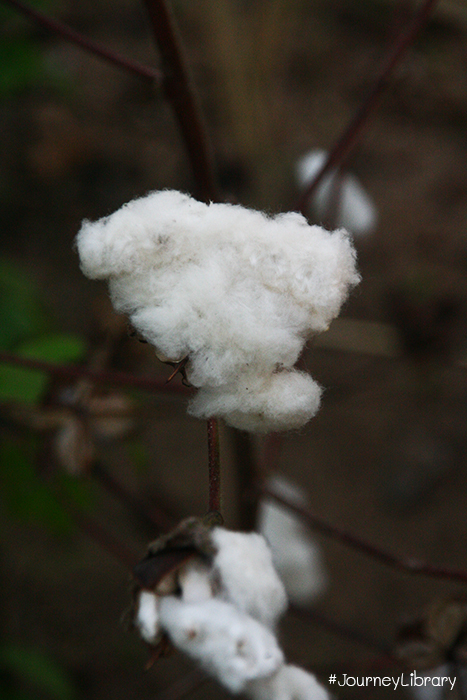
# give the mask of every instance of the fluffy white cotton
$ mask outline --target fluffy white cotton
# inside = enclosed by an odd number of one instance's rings
[[[378,217],[376,208],[372,201],[355,176],[346,173],[342,177],[338,209],[335,219],[337,226],[345,228],[356,236],[363,236],[372,232],[376,226]],[[318,186],[312,199],[312,206],[316,217],[320,222],[331,213],[328,209],[331,205],[336,174],[334,170],[325,175]],[[314,150],[301,158],[297,165],[297,178],[300,184],[304,189],[318,173],[325,161],[327,154],[324,150]]]
[[[159,598],[153,593],[148,591],[142,590],[139,594],[137,602],[136,611],[134,622],[144,640],[149,643],[155,643],[160,633],[159,616]]]
[[[283,664],[283,655],[274,636],[267,628],[248,616],[241,614],[232,604],[213,599],[201,603],[188,605],[171,595],[161,600],[160,610],[161,622],[174,645],[198,663],[207,672],[233,693],[241,692],[250,680],[272,675]]]
[[[253,700],[329,700],[329,694],[326,690],[316,679],[313,675],[296,666],[290,665],[283,665],[276,673],[269,677],[252,681],[249,684],[246,691],[249,697]]]
[[[313,380],[293,368],[308,338],[317,332],[325,330],[339,311],[351,287],[360,281],[355,266],[355,252],[344,229],[330,233],[318,226],[309,226],[304,217],[293,212],[271,218],[259,212],[228,204],[203,204],[177,191],[160,191],[132,201],[110,216],[93,223],[85,221],[76,239],[82,270],[90,278],[109,279],[111,297],[117,310],[128,314],[134,327],[161,353],[174,361],[188,356],[187,374],[192,384],[201,390],[190,406],[190,413],[199,417],[218,415],[233,425],[252,431],[282,430],[303,425],[319,407],[319,388]]]
[[[218,550],[213,562],[214,570],[219,574],[222,597],[237,607],[240,611],[249,615],[271,628],[275,626],[279,617],[286,611],[287,599],[284,586],[273,566],[271,552],[264,538],[256,533],[247,533],[233,532],[217,526],[212,533],[213,542]]]
[[[196,557],[190,560],[178,570],[178,581],[181,592],[182,600],[186,603],[198,603],[209,599],[213,596],[211,581],[211,570],[209,566]]]
[[[191,401],[188,410],[190,414],[206,419],[213,415],[223,418],[231,425],[239,429],[257,432],[280,431],[300,428],[317,412],[320,402],[321,388],[307,373],[296,371],[286,370],[265,376],[246,372],[233,383],[216,387],[203,387]]]
[[[291,601],[300,604],[307,604],[314,600],[325,589],[327,578],[319,548],[308,530],[297,516],[291,511],[272,499],[264,496],[260,501],[258,512],[258,529],[266,539],[271,549],[273,563],[285,586],[287,594]],[[307,500],[302,490],[281,477],[275,477],[269,480],[269,485],[273,491],[299,506],[307,506]]]

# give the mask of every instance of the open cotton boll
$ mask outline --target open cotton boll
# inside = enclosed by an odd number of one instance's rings
[[[268,627],[273,628],[287,607],[287,599],[284,586],[274,568],[270,550],[263,536],[256,533],[245,533],[233,532],[220,527],[213,529],[212,540],[218,550],[213,562],[214,569],[219,575],[221,586],[221,595],[228,601],[233,604],[242,612],[250,615]]]
[[[162,625],[176,647],[198,663],[207,672],[233,693],[241,692],[250,680],[272,675],[283,664],[283,655],[274,636],[267,628],[248,616],[242,614],[231,604],[215,599],[196,604],[186,604],[176,597],[170,596],[161,600],[160,612]]]
[[[273,563],[285,586],[287,594],[291,601],[298,604],[309,603],[317,597],[324,590],[327,580],[326,572],[322,560],[320,549],[303,523],[292,511],[266,496],[259,501],[257,530],[266,538],[271,550]],[[281,477],[270,478],[269,483],[272,490],[299,506],[307,506],[307,500],[302,490]]]
[[[208,418],[213,415],[223,418],[227,423],[239,429],[258,433],[262,432],[298,429],[316,414],[320,404],[321,388],[308,374],[294,370],[285,370],[267,376],[247,374],[240,376],[236,382],[218,387],[203,387],[189,403],[188,412],[199,418]]]
[[[284,665],[273,675],[269,677],[255,680],[249,683],[245,693],[253,700],[329,700],[329,694],[326,690],[316,679],[313,675],[296,666],[290,665]]]
[[[353,247],[345,230],[328,232],[318,226],[309,226],[305,218],[295,212],[272,217],[233,204],[203,204],[179,192],[162,190],[132,201],[113,214],[94,223],[84,222],[76,240],[83,273],[94,279],[108,279],[113,304],[118,311],[128,314],[134,327],[162,354],[173,361],[188,358],[186,370],[190,382],[201,391],[191,404],[190,412],[199,417],[223,416],[230,424],[254,431],[282,430],[300,427],[313,416],[319,406],[319,388],[308,376],[292,370],[307,340],[315,333],[326,329],[347,297],[350,288],[359,282]]]
[[[337,226],[345,228],[356,236],[363,236],[372,232],[376,226],[378,217],[377,210],[370,198],[356,177],[350,174],[343,174],[340,186],[340,198],[338,204],[338,208],[335,219]],[[325,175],[318,186],[312,199],[312,205],[317,219],[321,221],[333,212],[329,211],[333,196],[333,190],[336,174],[334,169],[329,174]],[[312,181],[323,165],[327,156],[326,152],[322,150],[314,150],[302,157],[297,164],[297,178],[300,185],[304,188]]]
[[[206,564],[196,557],[191,559],[178,570],[178,582],[181,590],[182,600],[186,603],[196,603],[205,601],[212,597],[211,570]]]
[[[136,613],[134,619],[134,623],[143,639],[150,644],[155,644],[160,633],[159,614],[159,597],[150,591],[142,590],[139,594],[137,602]]]

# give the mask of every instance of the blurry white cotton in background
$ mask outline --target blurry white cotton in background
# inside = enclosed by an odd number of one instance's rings
[[[258,513],[258,530],[267,540],[271,550],[274,565],[285,586],[288,597],[293,602],[299,604],[308,604],[323,592],[327,578],[319,549],[305,525],[291,510],[270,498],[264,496],[260,501]],[[302,490],[282,477],[276,476],[269,479],[268,488],[299,506],[307,506],[307,499]]]
[[[369,196],[355,176],[351,174],[343,174],[341,183],[337,185],[340,189],[336,212],[330,211],[333,204],[333,190],[336,179],[336,170],[334,169],[324,176],[311,199],[310,203],[311,213],[318,223],[323,223],[327,218],[331,217],[335,226],[345,228],[356,237],[368,235],[375,229],[378,217],[377,210]],[[303,191],[318,173],[323,165],[328,154],[323,150],[314,150],[303,156],[297,163],[297,179],[300,186]]]

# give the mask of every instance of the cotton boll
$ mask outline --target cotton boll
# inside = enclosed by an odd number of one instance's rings
[[[265,627],[251,618],[242,614],[231,604],[213,599],[201,603],[188,605],[173,596],[162,599],[160,608],[161,624],[176,647],[201,665],[206,672],[214,677],[233,693],[241,692],[248,681],[273,674],[283,664],[283,655],[273,634]]]
[[[299,428],[315,415],[320,405],[321,388],[308,374],[296,371],[281,371],[266,377],[250,375],[240,377],[229,385],[217,387],[204,387],[190,402],[187,412],[199,418],[221,417],[230,425],[239,429],[255,432],[281,431]]]
[[[242,612],[250,615],[268,627],[273,628],[287,607],[287,600],[284,587],[274,568],[270,550],[263,536],[255,533],[248,534],[230,531],[217,526],[212,533],[213,542],[218,550],[213,562],[214,570],[218,572],[221,583],[221,595],[228,601],[233,604]]]
[[[360,280],[355,265],[355,253],[346,231],[328,232],[318,226],[309,226],[302,215],[292,213],[271,217],[236,205],[200,203],[179,192],[162,190],[132,201],[110,216],[93,223],[85,222],[76,238],[83,272],[92,278],[109,278],[110,293],[116,310],[129,315],[133,325],[161,354],[175,361],[188,357],[186,371],[190,382],[201,391],[191,404],[190,413],[199,417],[223,416],[231,425],[254,431],[283,430],[300,427],[313,416],[319,405],[319,388],[309,376],[292,370],[307,339],[326,328],[337,314],[349,291]]]
[[[182,593],[182,600],[186,603],[197,603],[205,601],[212,597],[211,571],[209,566],[197,558],[191,559],[178,570],[178,580]]]
[[[275,567],[285,586],[287,594],[291,601],[299,604],[309,603],[321,594],[326,585],[327,579],[319,548],[300,519],[289,509],[267,497],[263,497],[260,502],[258,513],[258,530],[266,539],[271,549],[273,562]],[[285,497],[293,503],[300,506],[307,506],[307,499],[299,488],[280,477],[275,477],[268,482],[273,491]]]
[[[356,236],[363,236],[372,232],[376,226],[378,215],[375,206],[355,176],[348,174],[342,176],[342,180],[340,184],[340,198],[336,218],[337,226],[345,228]],[[320,221],[328,215],[333,195],[333,190],[336,174],[333,170],[323,177],[312,198],[312,204],[317,217]],[[300,184],[304,189],[311,182],[318,173],[323,165],[327,156],[327,152],[320,150],[315,150],[301,158],[297,165],[297,178]]]
[[[147,642],[151,644],[155,643],[160,633],[159,616],[159,598],[153,592],[142,590],[139,594],[136,608],[136,612],[134,620],[134,624],[138,629],[142,638]]]
[[[329,700],[329,694],[326,690],[316,679],[313,675],[296,666],[290,665],[284,665],[273,675],[269,677],[256,680],[249,683],[246,691],[247,695],[254,700]]]

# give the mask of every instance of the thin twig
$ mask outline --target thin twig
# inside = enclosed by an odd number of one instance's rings
[[[217,511],[221,512],[221,476],[220,463],[219,440],[219,427],[217,419],[211,418],[207,421],[208,441],[209,479],[209,499],[208,508],[209,512]]]
[[[191,165],[199,197],[203,202],[216,201],[219,195],[215,175],[212,152],[197,95],[174,18],[166,0],[144,0],[149,16],[155,38],[161,54],[163,68],[166,78],[164,82],[165,93],[174,110]]]
[[[263,487],[259,490],[263,495],[272,498],[294,512],[308,522],[310,526],[322,534],[342,543],[394,569],[413,575],[418,575],[467,583],[467,572],[461,570],[435,566],[414,558],[400,558],[352,534],[326,522],[314,514],[307,508],[299,506],[276,492],[270,487]]]
[[[414,42],[417,36],[428,20],[430,13],[438,0],[425,0],[411,21],[398,35],[393,45],[380,73],[369,94],[329,153],[322,166],[300,197],[296,207],[298,211],[305,212],[307,207],[307,203],[326,174],[339,163],[342,163],[359,139],[368,123],[370,117],[379,105],[382,96],[389,83],[390,76],[394,69]]]
[[[164,77],[162,71],[151,67],[146,66],[134,60],[123,57],[82,35],[62,22],[49,17],[41,12],[26,5],[19,0],[0,0],[1,3],[9,5],[30,18],[35,22],[53,32],[58,34],[63,38],[77,45],[83,49],[121,68],[133,73],[158,85],[162,84]]]
[[[129,387],[142,390],[151,393],[163,392],[169,394],[188,396],[192,393],[191,389],[183,385],[171,383],[167,384],[164,378],[142,377],[119,371],[96,371],[83,366],[75,365],[62,365],[34,359],[22,357],[15,354],[0,352],[0,363],[5,363],[41,371],[65,379],[74,379],[84,377],[88,378],[96,382]]]

